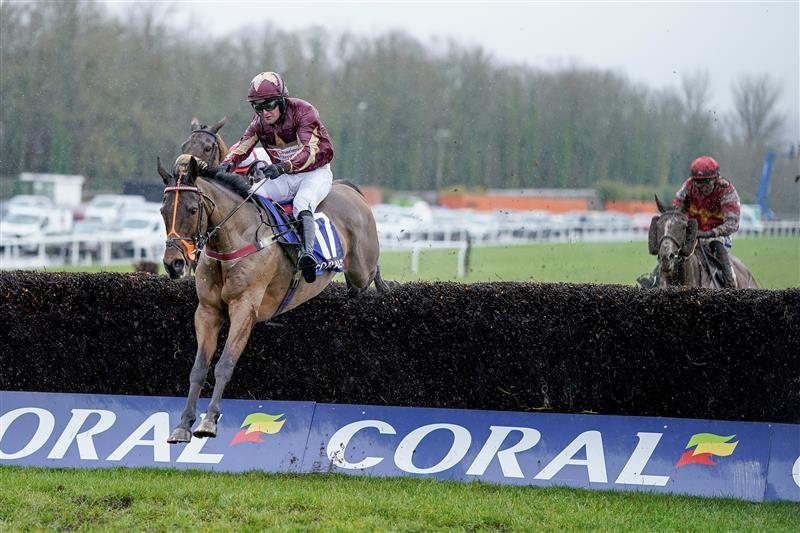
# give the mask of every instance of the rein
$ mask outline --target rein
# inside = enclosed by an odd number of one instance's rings
[[[217,231],[244,205],[249,201],[256,192],[256,188],[216,225],[209,229],[207,222],[205,233],[202,229],[202,221],[205,217],[209,220],[216,207],[215,202],[198,187],[180,184],[182,174],[178,179],[175,186],[165,187],[164,193],[175,192],[176,196],[173,208],[171,227],[167,234],[167,247],[176,247],[188,258],[198,259],[199,253],[202,252],[213,259],[227,261],[241,258],[263,249],[273,244],[278,238],[291,230],[275,233],[266,243],[258,237],[258,230],[256,230],[256,241],[232,252],[216,252],[205,247]],[[199,194],[198,209],[201,211],[194,236],[188,237],[179,235],[175,228],[177,219],[177,209],[180,191],[190,192]],[[212,209],[206,213],[204,199],[212,205]],[[277,225],[270,224],[262,219],[262,224],[274,229]]]

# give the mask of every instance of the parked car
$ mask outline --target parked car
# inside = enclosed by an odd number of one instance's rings
[[[44,223],[41,227],[42,232],[51,234],[58,233],[65,233],[70,231],[73,223],[72,212],[68,209],[55,205],[50,198],[44,196],[32,195],[17,195],[7,201],[5,207],[6,212],[4,218],[8,218],[15,214],[35,217],[44,219]]]
[[[107,224],[110,226],[125,216],[128,211],[134,210],[146,203],[144,196],[136,195],[100,194],[93,197],[84,211],[84,219],[91,219],[98,220]]]
[[[0,235],[4,238],[37,238],[44,235],[45,229],[47,225],[47,219],[45,215],[20,212],[11,212],[2,220],[0,220]]]
[[[124,216],[119,222],[119,228],[116,234],[119,237],[130,239],[131,240],[120,243],[120,253],[133,256],[137,246],[144,252],[152,245],[153,241],[165,241],[167,233],[163,218],[158,210],[147,209],[142,211],[135,211]]]

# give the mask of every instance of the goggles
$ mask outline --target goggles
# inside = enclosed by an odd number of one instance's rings
[[[267,111],[271,111],[278,107],[281,101],[280,97],[264,100],[251,102],[252,107],[256,112]]]

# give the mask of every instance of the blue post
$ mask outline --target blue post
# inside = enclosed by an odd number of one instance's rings
[[[772,166],[775,155],[774,150],[768,150],[764,160],[762,175],[760,181],[758,192],[757,202],[761,210],[761,215],[763,219],[771,220],[775,220],[775,214],[766,204],[767,197],[769,190],[769,183],[771,175]]]

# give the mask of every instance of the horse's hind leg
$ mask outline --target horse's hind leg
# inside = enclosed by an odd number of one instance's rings
[[[214,369],[215,383],[211,401],[208,407],[206,416],[194,432],[194,437],[215,437],[217,432],[217,424],[220,414],[220,403],[225,387],[230,380],[239,358],[244,350],[256,320],[256,312],[261,298],[252,291],[230,302],[228,311],[230,319],[230,326],[227,340],[221,356]]]
[[[189,442],[191,438],[191,428],[196,418],[196,406],[204,382],[208,373],[208,369],[211,359],[216,351],[218,336],[223,320],[220,310],[211,306],[200,304],[196,310],[194,319],[198,345],[196,356],[190,375],[190,386],[186,404],[179,424],[172,432],[167,442],[172,443],[178,443]]]
[[[387,293],[397,286],[397,282],[393,281],[384,281],[381,276],[380,271],[380,266],[376,264],[376,270],[374,278],[374,282],[378,292],[383,294]]]
[[[358,286],[351,282],[347,272],[345,274],[345,278],[348,290],[348,297],[354,298],[359,296],[366,292],[370,284],[374,282],[378,292],[382,294],[388,293],[396,284],[396,282],[388,282],[383,280],[380,274],[380,269],[378,265],[376,266],[374,275],[370,276],[365,284],[362,280],[363,286]]]

